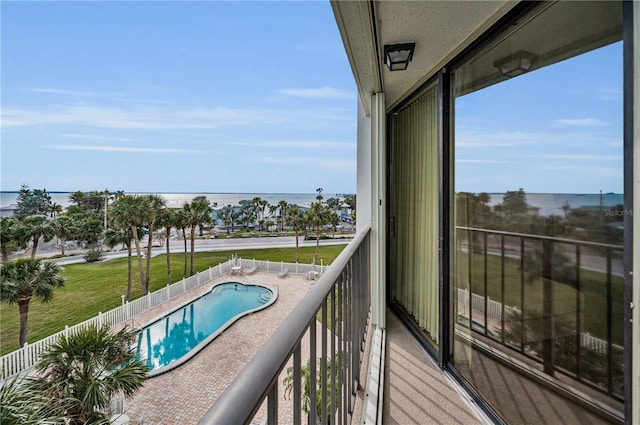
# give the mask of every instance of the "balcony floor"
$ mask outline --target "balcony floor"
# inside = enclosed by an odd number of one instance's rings
[[[484,423],[478,417],[466,399],[455,389],[451,382],[419,346],[392,311],[387,310],[386,335],[386,356],[384,390],[383,424],[387,425],[460,424],[468,425]]]

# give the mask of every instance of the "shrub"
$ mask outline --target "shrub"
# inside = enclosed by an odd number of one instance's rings
[[[86,262],[90,263],[100,261],[104,259],[103,252],[104,251],[100,248],[91,248],[83,257]]]

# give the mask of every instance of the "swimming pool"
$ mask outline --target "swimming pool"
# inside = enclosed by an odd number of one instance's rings
[[[277,297],[276,292],[267,287],[236,282],[226,282],[214,286],[208,293],[141,329],[138,335],[136,352],[150,367],[149,376],[154,376],[168,371],[186,362],[238,319],[246,315],[265,308],[274,303]]]

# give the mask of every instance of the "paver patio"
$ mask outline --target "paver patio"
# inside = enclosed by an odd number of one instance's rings
[[[247,363],[258,351],[308,291],[310,283],[301,276],[292,274],[283,279],[278,279],[276,273],[259,272],[250,276],[234,276],[226,275],[215,279],[142,315],[135,317],[135,326],[143,326],[159,318],[185,303],[196,298],[207,291],[216,283],[230,281],[262,284],[278,290],[278,299],[272,306],[240,319],[185,364],[164,374],[148,379],[141,390],[131,399],[125,401],[125,412],[131,419],[133,424],[142,424],[147,425],[196,424]],[[283,412],[291,412],[291,401],[284,399],[284,385],[279,385],[281,395],[279,402]],[[305,338],[302,351],[303,363],[308,360],[308,338]],[[291,415],[286,414],[280,418],[280,423],[288,424],[293,422]],[[266,419],[264,408],[255,418],[260,422]]]

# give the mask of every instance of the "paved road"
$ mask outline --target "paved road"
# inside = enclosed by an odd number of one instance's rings
[[[195,244],[195,252],[212,251],[222,251],[267,248],[291,248],[295,247],[295,237],[263,237],[261,238],[244,238],[222,239],[196,239]],[[84,262],[83,256],[86,250],[75,250],[71,252],[76,255],[55,259],[53,261],[61,265]],[[184,245],[182,240],[172,240],[170,243],[170,253],[184,253]],[[334,245],[347,244],[352,239],[323,240],[319,241],[321,245]],[[122,251],[106,252],[104,254],[105,259],[121,258],[127,256],[126,250]],[[299,242],[300,247],[309,246],[315,246],[315,240],[310,240],[304,241],[300,237]],[[154,247],[152,251],[153,256],[166,253],[166,247]],[[187,244],[187,249],[190,250],[190,242],[188,239]],[[47,253],[43,252],[41,256],[47,256]]]

